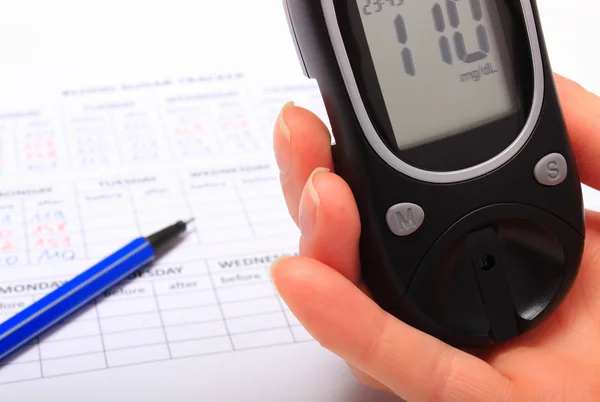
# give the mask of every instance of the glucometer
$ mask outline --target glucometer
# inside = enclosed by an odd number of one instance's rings
[[[358,205],[362,228],[360,247],[362,275],[376,303],[401,320],[448,343],[461,348],[483,347],[510,340],[534,328],[554,311],[568,293],[579,270],[585,235],[584,209],[581,184],[560,107],[535,2],[531,0],[284,0],[284,8],[304,74],[318,83],[333,132],[335,171],[349,183]]]

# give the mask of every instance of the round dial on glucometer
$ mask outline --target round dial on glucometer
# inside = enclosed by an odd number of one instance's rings
[[[349,183],[359,207],[362,231],[360,246],[362,274],[376,302],[401,320],[457,346],[482,346],[504,341],[529,330],[550,315],[565,296],[577,274],[585,235],[581,186],[561,112],[534,1],[523,0],[283,0],[292,35],[305,74],[318,82],[333,130],[335,171]]]

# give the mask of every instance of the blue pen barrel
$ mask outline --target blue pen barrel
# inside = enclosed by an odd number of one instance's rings
[[[155,251],[146,238],[138,238],[73,279],[66,284],[25,309],[21,312],[0,325],[0,361],[21,347],[92,301],[104,292],[153,261],[155,257]]]

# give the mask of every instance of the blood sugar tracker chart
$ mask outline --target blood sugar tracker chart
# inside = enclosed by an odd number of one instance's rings
[[[0,110],[0,322],[5,320],[137,236],[146,235],[179,219],[196,218],[185,240],[155,264],[105,294],[74,317],[49,332],[0,365],[0,384],[28,381],[139,364],[156,364],[173,359],[313,341],[277,294],[267,272],[276,257],[296,254],[298,230],[290,219],[279,186],[279,175],[272,154],[272,130],[281,106],[291,99],[326,118],[317,88],[303,81],[278,85],[258,85],[238,73],[82,88],[63,89],[51,106]]]

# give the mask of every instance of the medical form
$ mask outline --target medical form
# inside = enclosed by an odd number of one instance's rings
[[[0,367],[0,383],[27,381],[143,363],[157,363],[171,359],[309,341],[310,337],[277,294],[267,270],[278,256],[296,254],[298,230],[291,220],[281,194],[278,172],[270,154],[272,129],[280,107],[291,97],[322,114],[319,95],[312,83],[285,86],[249,83],[242,72],[214,76],[178,77],[138,83],[123,83],[97,88],[69,88],[60,92],[61,101],[49,109],[24,109],[0,113],[1,174],[0,205],[0,319],[6,319],[134,237],[150,233],[171,221],[191,217],[196,219],[192,231],[185,240],[155,264],[104,295],[84,311],[29,345]]]

